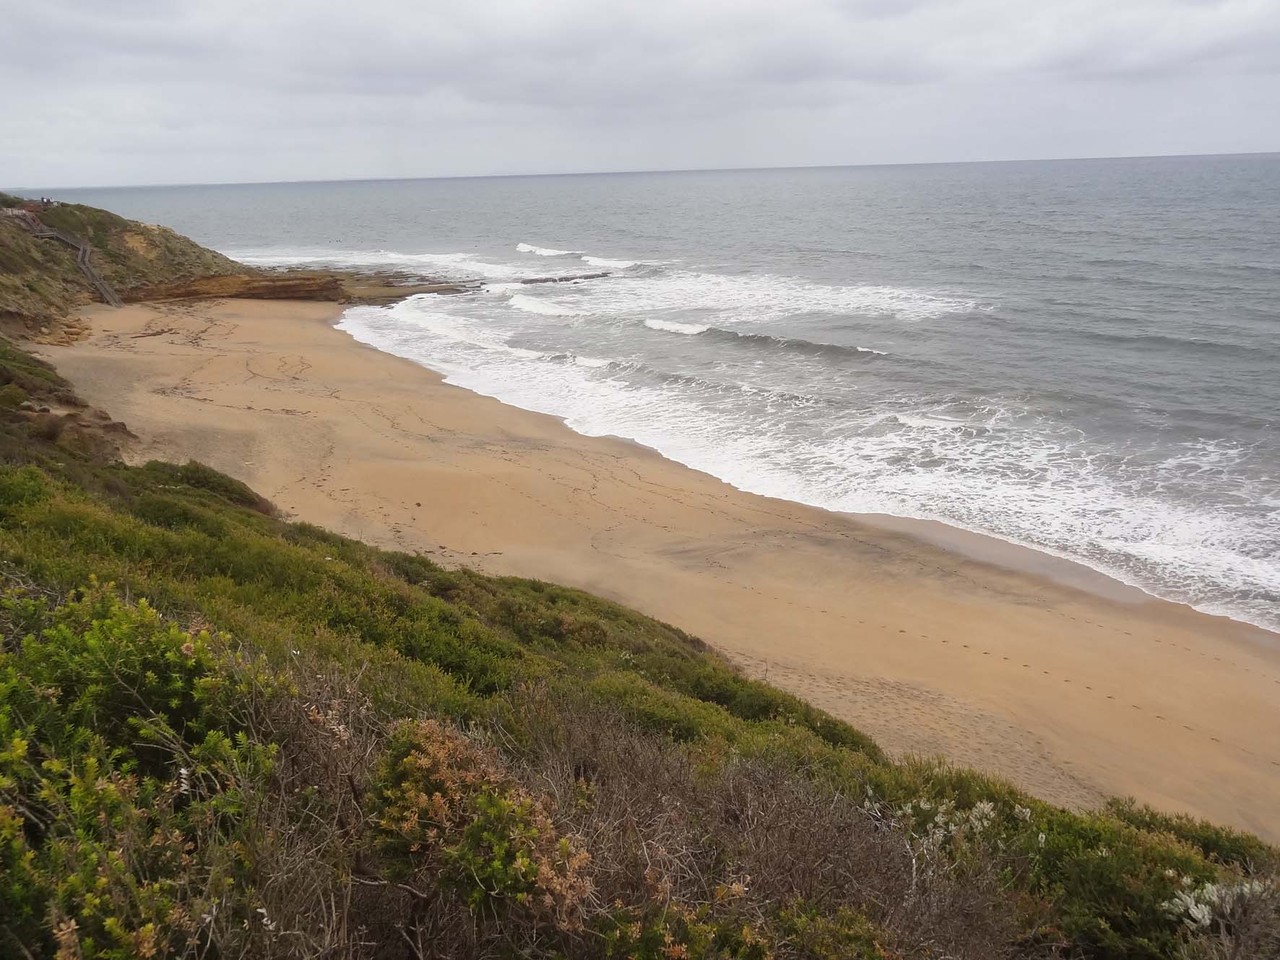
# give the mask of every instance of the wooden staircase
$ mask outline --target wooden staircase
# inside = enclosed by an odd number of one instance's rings
[[[25,210],[4,211],[36,237],[57,240],[75,249],[77,266],[103,301],[114,307],[123,307],[123,302],[108,283],[103,279],[90,262],[92,248],[89,242],[64,231],[49,227],[34,214]]]

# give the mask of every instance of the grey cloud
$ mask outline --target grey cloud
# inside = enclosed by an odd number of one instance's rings
[[[909,0],[661,0],[612,4],[598,0],[502,0],[453,4],[371,0],[358,3],[240,0],[0,0],[7,39],[0,67],[5,123],[0,129],[0,184],[48,184],[530,172],[582,169],[864,162],[1280,148],[1280,85],[1280,5],[1271,0]],[[50,46],[59,50],[59,71],[47,70]]]

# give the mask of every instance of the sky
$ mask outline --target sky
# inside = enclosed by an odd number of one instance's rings
[[[412,177],[1280,151],[1280,0],[469,0],[0,0],[0,186],[34,187]]]

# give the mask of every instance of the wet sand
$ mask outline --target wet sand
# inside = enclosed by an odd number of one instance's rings
[[[998,774],[1049,800],[1084,807],[1115,793],[1280,837],[1280,636],[1150,597],[1072,563],[937,524],[841,515],[751,495],[625,441],[578,436],[556,420],[454,388],[418,365],[364,347],[333,327],[340,309],[328,304],[222,300],[88,310],[93,335],[74,345],[43,350],[86,399],[124,421],[138,436],[131,458],[198,459],[247,482],[290,515],[381,545],[424,553],[441,562],[577,585],[699,634],[750,673],[784,687],[864,729],[894,754],[935,754]]]

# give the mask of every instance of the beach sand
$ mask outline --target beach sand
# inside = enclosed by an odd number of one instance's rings
[[[43,350],[86,399],[124,421],[139,437],[130,459],[198,459],[245,481],[289,515],[380,545],[424,553],[441,562],[577,585],[700,635],[749,672],[795,693],[866,731],[894,754],[937,754],[1008,778],[1045,799],[1081,808],[1114,793],[1236,825],[1280,841],[1280,636],[1149,597],[1068,562],[935,524],[840,515],[744,493],[627,441],[579,437],[558,421],[449,386],[427,369],[363,346],[333,327],[340,309],[331,304],[225,301],[142,305],[86,312],[94,334],[77,344]]]

